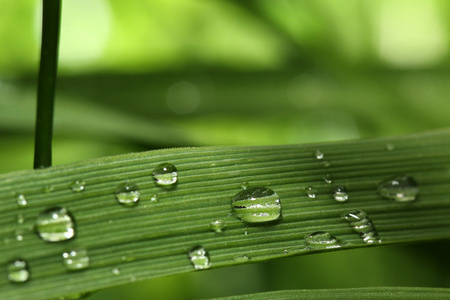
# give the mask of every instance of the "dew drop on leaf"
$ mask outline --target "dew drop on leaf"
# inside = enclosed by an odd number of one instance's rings
[[[346,220],[355,232],[359,233],[364,242],[368,244],[378,243],[382,242],[375,227],[368,215],[364,211],[360,210],[355,210],[344,214],[341,217]]]
[[[58,242],[67,240],[72,239],[75,235],[75,224],[74,219],[70,213],[66,208],[56,207],[45,210],[37,217],[35,224],[35,229],[39,237],[43,240],[49,242]]]
[[[71,187],[70,187],[73,192],[77,193],[81,192],[85,190],[85,182],[82,180],[77,180],[73,182],[72,181]]]
[[[7,273],[7,277],[10,282],[17,283],[22,283],[28,281],[30,277],[30,273],[27,262],[21,259],[17,259],[8,263],[7,264],[6,269]]]
[[[116,268],[113,268],[111,272],[112,272],[113,275],[120,275],[121,273],[120,269],[118,267],[114,267]]]
[[[226,226],[226,224],[223,220],[219,219],[212,221],[209,226],[209,228],[213,231],[214,231],[218,233],[222,232]]]
[[[278,195],[271,189],[264,187],[253,187],[244,190],[235,195],[232,200],[232,209],[242,221],[250,223],[258,223],[271,221],[279,219],[281,215],[281,204]]]
[[[337,248],[341,247],[341,241],[339,240],[334,236],[327,232],[321,231],[317,231],[305,237],[306,242],[310,249],[326,249]]]
[[[115,196],[118,202],[123,205],[128,206],[133,206],[137,204],[139,200],[140,194],[140,193],[139,189],[137,185],[133,183],[123,183],[118,186],[115,191]]]
[[[348,196],[347,189],[343,186],[336,186],[333,190],[333,197],[336,201],[341,202],[345,202],[348,200]]]
[[[319,159],[320,160],[324,158],[324,156],[323,152],[319,151],[321,150],[316,150],[314,153],[315,158]]]
[[[19,194],[17,197],[16,202],[17,200],[17,205],[21,208],[26,207],[28,203],[24,195],[23,194]]]
[[[67,251],[62,254],[64,267],[69,271],[76,271],[85,269],[89,267],[90,263],[90,258],[86,249],[73,249],[68,251]]]
[[[309,186],[305,188],[305,191],[308,197],[311,198],[316,198],[317,189],[311,186]]]
[[[189,258],[195,270],[207,269],[211,268],[211,265],[208,252],[203,248],[203,247],[199,246],[194,248],[190,251],[188,253]]]
[[[379,184],[377,189],[379,194],[384,197],[392,200],[398,202],[410,202],[415,200],[419,193],[418,183],[412,177],[408,176],[399,176],[392,179],[384,181]]]
[[[160,186],[171,186],[178,182],[178,173],[176,168],[173,164],[167,163],[163,163],[156,167],[153,172],[153,178],[156,184]]]

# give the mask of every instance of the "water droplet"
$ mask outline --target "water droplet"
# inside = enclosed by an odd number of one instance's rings
[[[314,154],[315,157],[320,160],[324,158],[324,154],[319,150],[316,150]]]
[[[75,293],[77,294],[72,294],[49,299],[50,300],[75,300],[84,299],[91,295],[91,293]]]
[[[327,232],[322,231],[318,231],[309,235],[305,238],[307,245],[312,249],[326,249],[337,248],[341,247],[341,241],[339,240],[334,236]]]
[[[67,240],[72,239],[75,235],[75,224],[74,220],[69,211],[66,208],[56,207],[44,211],[38,216],[36,220],[35,229],[40,238],[48,242],[58,242]]]
[[[140,194],[140,193],[139,189],[137,185],[132,183],[124,183],[119,185],[116,189],[115,194],[117,201],[121,204],[128,206],[133,206],[137,204],[139,200]]]
[[[332,182],[332,175],[328,174],[324,176],[323,179],[327,184],[331,184]]]
[[[23,241],[23,231],[21,229],[17,229],[16,231],[15,229],[15,237],[17,241]]]
[[[45,186],[44,186],[42,190],[43,192],[48,193],[52,192],[54,189],[54,187],[49,185]]]
[[[360,210],[355,210],[342,215],[343,218],[348,222],[355,232],[359,233],[364,242],[368,244],[376,243],[380,243],[381,239],[379,236],[377,231],[374,226],[369,217],[364,211]]]
[[[175,166],[169,163],[163,163],[154,169],[153,174],[153,178],[157,185],[164,186],[170,186],[174,185],[177,181],[178,179],[178,175],[177,170]]]
[[[226,227],[226,223],[222,220],[221,219],[217,219],[217,220],[212,221],[209,226],[211,230],[212,230],[218,233],[222,232],[225,227]]]
[[[243,190],[234,196],[232,202],[232,209],[242,221],[252,223],[258,223],[271,221],[279,219],[281,215],[281,204],[278,195],[271,189],[264,187],[254,187]]]
[[[70,187],[72,191],[77,193],[81,192],[85,190],[85,182],[82,180],[77,180],[73,182],[72,181],[71,187]]]
[[[17,217],[17,223],[19,224],[23,224],[25,220],[24,216],[22,214],[18,214]]]
[[[419,189],[416,181],[412,177],[408,176],[399,176],[392,179],[383,182],[378,185],[378,190],[379,194],[386,198],[399,202],[407,202],[414,201],[419,193]]]
[[[308,197],[311,198],[316,198],[317,189],[311,186],[309,186],[305,188],[305,191]]]
[[[336,201],[341,202],[346,202],[348,199],[348,194],[346,188],[343,186],[336,186],[333,190],[333,196]]]
[[[243,234],[246,236],[249,234],[248,229],[249,228],[244,228],[243,230]]]
[[[27,262],[26,261],[21,259],[16,260],[8,263],[6,267],[7,275],[7,277],[10,282],[19,283],[25,282],[29,279],[30,275],[30,273]]]
[[[331,166],[331,162],[327,161],[322,161],[321,163],[323,167],[327,168]]]
[[[155,194],[151,196],[150,201],[155,203],[158,202],[159,197],[157,196],[159,195]]]
[[[241,186],[242,189],[247,189],[249,186],[249,182],[246,181],[242,183]]]
[[[204,269],[208,269],[212,266],[211,265],[208,253],[207,252],[203,247],[199,246],[198,246],[189,251],[188,255],[191,262],[194,267],[194,269],[199,270]]]
[[[121,273],[120,269],[117,267],[116,267],[112,269],[112,274],[115,275],[120,275]]]
[[[245,255],[241,255],[234,257],[234,261],[240,263],[241,263],[249,261],[249,257],[248,256],[244,254]]]
[[[89,267],[90,263],[90,257],[89,259],[88,253],[86,249],[73,249],[62,254],[63,258],[63,263],[66,269],[70,271],[76,271],[85,269]]]
[[[389,143],[387,144],[386,145],[386,149],[387,151],[391,151],[395,150],[395,145],[394,145],[390,143]]]
[[[19,194],[17,197],[17,205],[22,208],[27,206],[27,204],[28,204],[26,199],[24,195],[23,194]]]

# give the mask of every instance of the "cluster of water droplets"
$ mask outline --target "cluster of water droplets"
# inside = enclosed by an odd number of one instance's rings
[[[346,213],[341,216],[348,222],[355,232],[359,233],[364,242],[368,244],[378,243],[382,242],[375,227],[368,215],[364,211],[360,210],[355,210]]]

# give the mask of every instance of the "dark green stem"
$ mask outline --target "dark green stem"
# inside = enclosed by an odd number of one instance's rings
[[[61,0],[43,0],[42,33],[41,51],[39,71],[37,98],[37,110],[35,140],[35,145],[34,168],[43,168],[51,166],[52,162],[52,151],[51,147],[52,143],[53,123],[54,100],[58,58],[59,35],[60,29],[61,7]]]

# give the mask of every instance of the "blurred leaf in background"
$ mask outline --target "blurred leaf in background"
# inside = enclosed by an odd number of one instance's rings
[[[450,33],[449,2],[441,0],[403,0],[347,1],[343,3],[331,0],[300,1],[288,0],[230,1],[132,0],[128,1],[79,0],[63,2],[59,79],[57,85],[55,118],[54,165],[96,157],[175,146],[287,144],[374,137],[412,133],[449,126],[450,61],[448,51]],[[423,252],[420,246],[357,250],[278,260],[267,263],[183,275],[133,284],[98,293],[91,299],[110,299],[173,298],[212,297],[285,288],[322,288],[372,286],[449,286],[449,273],[442,262],[444,246],[435,244],[438,250],[432,256]],[[5,172],[31,168],[40,23],[40,0],[14,1],[0,0],[0,119],[0,172]]]

